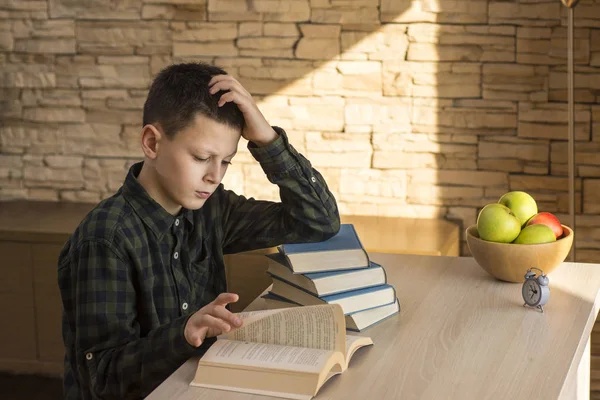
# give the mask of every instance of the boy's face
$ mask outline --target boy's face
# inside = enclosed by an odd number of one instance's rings
[[[180,206],[192,210],[201,208],[222,181],[228,166],[236,152],[241,133],[236,129],[227,125],[208,118],[198,113],[192,123],[170,139],[163,135],[157,146],[156,157],[153,161],[161,199],[155,199],[168,211],[178,211]]]

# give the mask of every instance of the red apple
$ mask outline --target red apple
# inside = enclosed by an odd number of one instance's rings
[[[526,226],[538,224],[543,224],[551,228],[555,235],[557,239],[563,234],[563,228],[559,220],[556,216],[551,213],[547,212],[539,212],[528,220]]]

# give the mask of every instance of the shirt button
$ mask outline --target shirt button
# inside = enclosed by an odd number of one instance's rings
[[[179,252],[175,252],[174,255],[174,259],[178,259],[179,254],[177,253]]]
[[[179,226],[180,222],[179,219],[176,219],[175,222],[175,226]]]
[[[314,176],[312,178],[311,176],[311,180],[314,184],[316,181],[316,179]]]
[[[93,358],[93,354],[91,353],[87,353],[85,357],[86,357],[87,360],[92,360]]]
[[[188,308],[188,303],[183,303],[182,305],[182,309],[185,310],[189,309]]]

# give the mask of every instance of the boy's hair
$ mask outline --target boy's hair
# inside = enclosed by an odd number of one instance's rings
[[[237,129],[242,130],[244,126],[244,116],[234,102],[227,102],[222,107],[218,107],[219,98],[226,91],[220,91],[213,95],[209,93],[208,83],[214,75],[227,74],[224,70],[218,67],[203,63],[184,63],[171,65],[163,69],[154,79],[144,105],[143,116],[143,125],[158,123],[162,128],[166,136],[172,138],[180,131],[186,128],[194,119],[197,113]]]

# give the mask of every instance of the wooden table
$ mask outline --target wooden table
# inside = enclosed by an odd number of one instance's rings
[[[371,337],[376,345],[357,351],[347,371],[325,383],[316,399],[579,399],[589,398],[590,354],[590,333],[598,312],[600,280],[600,264],[565,263],[550,275],[551,296],[544,313],[522,306],[521,285],[497,281],[484,272],[471,258],[373,254],[372,258],[387,268],[389,282],[396,287],[401,305],[401,313],[362,333]],[[195,372],[197,359],[192,358],[185,363],[154,391],[148,398],[177,400],[256,399],[265,397],[188,386]],[[249,309],[261,309],[261,298],[249,305]]]

